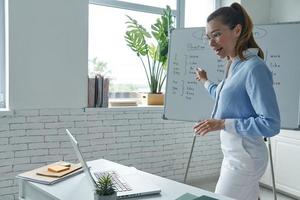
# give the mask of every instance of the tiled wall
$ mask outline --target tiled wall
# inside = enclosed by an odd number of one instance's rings
[[[7,112],[0,112],[0,200],[13,200],[18,198],[18,185],[15,176],[20,173],[59,160],[75,161],[75,154],[65,132],[65,128],[70,129],[77,139],[86,160],[105,158],[125,165],[134,166],[139,169],[178,181],[183,181],[184,175],[193,137],[193,123],[166,120],[162,120],[163,107],[139,107],[135,108],[119,108],[55,109],[18,110]],[[204,137],[197,138],[189,173],[189,179],[199,179],[204,177],[215,176],[219,173],[222,155],[220,149],[219,137],[218,133],[212,133]]]

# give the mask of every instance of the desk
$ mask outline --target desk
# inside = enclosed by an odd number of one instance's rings
[[[75,176],[53,185],[45,185],[31,182],[19,179],[19,199],[22,200],[94,200],[93,193],[93,189],[86,178],[84,172]],[[161,177],[141,171],[137,171],[143,176],[161,188],[161,193],[159,194],[139,197],[134,198],[130,198],[130,200],[140,199],[155,200],[173,200],[177,198],[183,194],[188,192],[195,195],[205,195],[213,197],[222,200],[232,200],[232,199],[225,197],[191,186]],[[98,160],[91,161],[87,163],[92,169],[115,170],[121,171],[123,170],[125,171],[131,168],[103,159]]]

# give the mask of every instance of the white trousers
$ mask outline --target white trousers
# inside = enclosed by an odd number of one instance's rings
[[[262,137],[248,136],[241,136],[235,133],[225,132],[227,131],[222,130],[220,134],[221,144],[222,151],[224,156],[221,169],[220,175],[215,191],[215,193],[221,194],[238,200],[257,200],[259,196],[259,181],[261,177],[264,173],[266,169],[268,161],[268,152],[265,144]]]

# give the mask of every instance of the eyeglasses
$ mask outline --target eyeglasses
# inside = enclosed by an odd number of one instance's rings
[[[215,31],[209,35],[210,34],[205,35],[204,38],[208,41],[214,40],[215,41],[219,40],[221,36],[222,36],[224,32],[228,31],[230,29],[224,29],[226,30],[221,30]]]
[[[204,39],[208,41],[215,40],[213,41],[219,40],[223,33],[224,32],[218,31],[213,32],[212,34],[204,36]]]

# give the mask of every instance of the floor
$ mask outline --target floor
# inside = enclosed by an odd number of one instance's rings
[[[207,180],[201,181],[201,183],[193,182],[189,183],[189,184],[209,191],[214,191],[214,189],[216,185],[216,180],[214,179],[209,179]],[[268,189],[264,187],[261,187],[260,190],[261,191],[260,194],[261,195],[260,199],[263,200],[274,200],[274,196],[272,190]],[[295,200],[294,198],[290,197],[287,196],[280,193],[277,193],[277,200]]]

